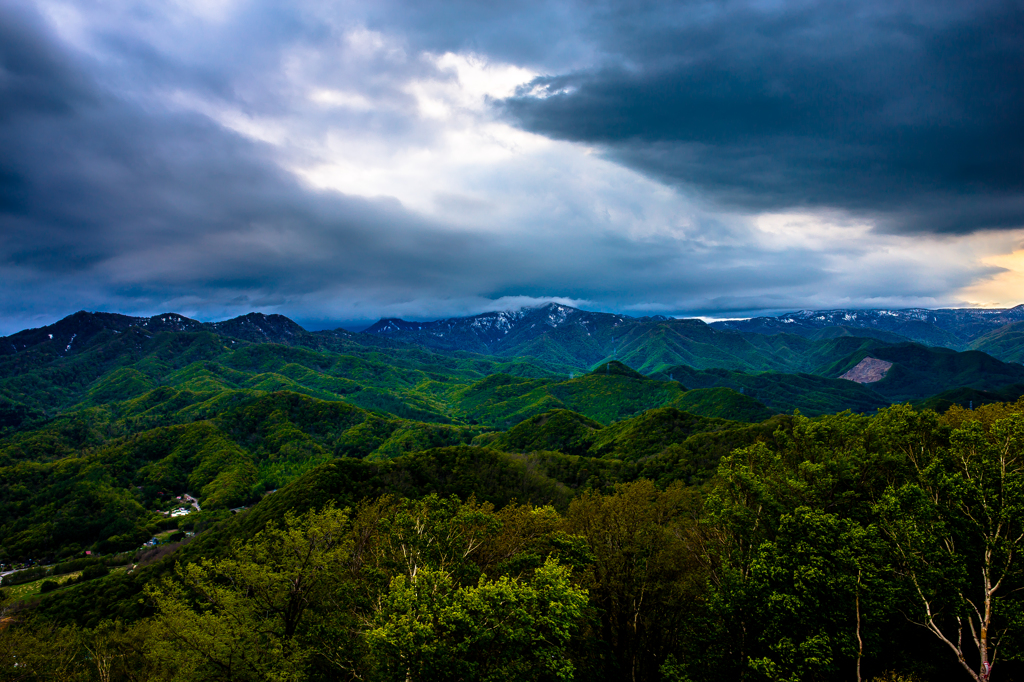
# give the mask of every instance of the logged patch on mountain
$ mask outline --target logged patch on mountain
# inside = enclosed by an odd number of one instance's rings
[[[884,378],[894,363],[871,357],[866,357],[854,367],[838,378],[849,380],[861,384],[873,383],[879,381]]]

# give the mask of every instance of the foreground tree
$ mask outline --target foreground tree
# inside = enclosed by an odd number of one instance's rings
[[[528,578],[500,577],[494,581],[482,576],[476,585],[461,588],[449,572],[422,565],[413,577],[395,576],[366,636],[372,670],[383,680],[426,682],[449,680],[483,681],[572,680],[575,668],[567,653],[569,642],[579,625],[587,597],[586,591],[571,584],[569,569],[550,558]]]
[[[581,540],[564,532],[564,520],[550,507],[510,504],[497,511],[488,503],[429,495],[416,500],[386,497],[360,505],[354,519],[353,568],[359,594],[353,602],[363,647],[357,672],[363,679],[412,680],[568,679],[574,669],[569,649],[570,639],[580,625],[587,594],[570,580],[571,568],[589,559]]]
[[[979,421],[966,421],[951,433],[949,448],[907,452],[917,472],[914,481],[888,490],[878,506],[885,531],[918,599],[920,622],[951,651],[972,680],[988,681],[1003,647],[1018,631],[1024,610],[1017,590],[1024,585],[1020,555],[1024,541],[1024,415],[1014,414],[991,423],[987,429]]]
[[[207,560],[177,567],[177,581],[167,581],[146,591],[158,610],[157,622],[164,631],[159,653],[181,679],[236,680],[259,679],[300,680],[316,650],[307,634],[313,624],[309,616],[330,598],[345,570],[351,544],[347,513],[330,506],[320,511],[311,511],[300,517],[289,513],[282,528],[272,524],[247,543],[236,545],[231,558],[215,562]]]
[[[589,590],[596,613],[593,636],[596,642],[589,656],[591,668],[606,679],[640,680],[656,678],[660,667],[675,650],[684,630],[694,621],[694,608],[705,592],[705,573],[698,559],[699,550],[694,541],[693,507],[696,503],[694,495],[677,484],[660,491],[648,479],[618,486],[613,495],[605,496],[592,491],[582,494],[571,503],[567,516],[568,530],[586,540],[594,564],[581,574],[583,583]]]
[[[4,682],[33,682],[37,680],[53,680],[57,682],[71,682],[90,679],[90,668],[84,643],[85,635],[81,629],[74,626],[59,627],[48,625],[34,628],[26,624],[6,623],[0,629],[0,679]]]
[[[758,654],[749,660],[750,667],[768,680],[791,682],[838,679],[842,670],[852,660],[857,682],[862,679],[861,662],[865,655],[865,644],[885,609],[888,593],[882,582],[881,552],[872,526],[866,529],[855,521],[806,507],[799,507],[791,514],[783,515],[776,538],[760,546],[751,564],[750,576],[745,586],[746,597],[757,616],[760,645]]]
[[[707,548],[717,613],[722,614],[715,630],[720,651],[731,653],[718,661],[723,670],[714,679],[816,680],[863,679],[862,664],[879,655],[879,632],[893,598],[886,584],[885,553],[880,544],[869,500],[874,490],[885,489],[879,482],[899,470],[888,455],[878,451],[867,436],[872,421],[862,416],[846,413],[810,420],[796,415],[789,431],[776,432],[773,444],[757,443],[723,457],[707,499]]]

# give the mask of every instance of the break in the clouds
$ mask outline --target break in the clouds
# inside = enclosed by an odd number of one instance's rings
[[[510,10],[475,2],[79,2],[15,1],[0,7],[0,334],[84,308],[146,314],[172,310],[208,319],[257,310],[287,314],[312,326],[371,321],[380,316],[435,317],[557,300],[595,309],[718,316],[795,308],[961,304],[964,292],[1000,274],[992,259],[1020,249],[1024,213],[1020,10],[1012,4],[674,3],[524,3]]]

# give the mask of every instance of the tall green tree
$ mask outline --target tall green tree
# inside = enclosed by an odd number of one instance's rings
[[[373,626],[365,635],[373,672],[382,680],[403,680],[407,682],[573,680],[574,666],[568,651],[569,642],[579,626],[587,597],[586,591],[572,584],[569,569],[550,558],[527,578],[500,577],[492,581],[483,575],[474,586],[460,586],[449,571],[421,565],[413,576],[396,575],[374,616]]]
[[[874,527],[865,528],[853,520],[806,507],[799,507],[792,513],[783,516],[775,539],[760,546],[751,564],[750,578],[745,587],[758,618],[758,653],[752,655],[748,664],[767,680],[793,682],[837,679],[843,669],[854,668],[857,682],[862,679],[861,664],[869,629],[877,630],[877,617],[885,612],[889,599],[883,580],[885,567]]]
[[[230,558],[217,561],[206,560],[177,567],[177,580],[167,580],[146,590],[158,610],[157,621],[164,631],[161,654],[180,679],[239,680],[259,679],[300,680],[317,651],[309,632],[315,615],[322,615],[318,607],[326,603],[345,574],[351,547],[348,514],[331,506],[299,516],[289,513],[281,527],[271,524],[250,541],[236,545]]]
[[[6,623],[0,629],[0,679],[4,682],[35,682],[39,680],[52,680],[56,682],[84,682],[90,679],[91,671],[85,646],[85,634],[80,628],[73,626],[56,627],[50,624],[41,624],[36,627],[14,623]]]
[[[884,529],[916,594],[918,622],[949,649],[971,680],[987,681],[1005,648],[1019,632],[1024,609],[1018,590],[1024,586],[1024,575],[1021,552],[1024,548],[1024,416],[1018,413],[993,421],[987,428],[979,421],[967,421],[951,433],[949,447],[912,449],[907,454],[914,466],[915,478],[902,486],[890,488],[878,506]]]
[[[664,661],[674,652],[696,604],[701,598],[705,577],[693,539],[693,507],[696,497],[679,484],[661,492],[648,479],[620,485],[612,495],[605,496],[593,491],[582,494],[572,502],[567,514],[568,531],[585,539],[594,558],[592,566],[582,574],[584,585],[589,589],[596,616],[591,666],[599,674],[609,679],[653,679]]]
[[[872,500],[901,469],[881,437],[873,431],[875,419],[847,413],[810,420],[796,415],[790,429],[776,431],[773,444],[757,443],[723,457],[707,498],[704,538],[718,620],[710,619],[719,649],[730,653],[722,659],[728,676],[792,681],[830,679],[844,670],[861,680],[861,661],[877,653],[879,628],[892,608],[893,596],[885,581],[887,561],[875,527]]]
[[[86,659],[100,682],[156,682],[170,679],[173,673],[155,653],[154,645],[159,637],[156,624],[150,620],[143,620],[130,624],[108,620],[100,623],[97,627],[83,631],[81,638]]]

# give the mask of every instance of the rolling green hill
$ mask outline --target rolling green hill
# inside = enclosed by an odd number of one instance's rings
[[[957,388],[946,391],[922,400],[913,401],[914,407],[921,410],[928,409],[940,413],[944,412],[954,405],[958,405],[966,409],[970,409],[993,403],[1014,402],[1024,395],[1024,384],[1012,384],[993,391],[986,391],[969,388]]]
[[[504,337],[493,328],[491,346],[479,346],[490,355],[473,354],[459,348],[431,349],[411,345],[402,339],[422,338],[422,329],[401,331],[395,339],[386,334],[308,333],[285,318],[250,316],[223,323],[203,324],[172,314],[149,319],[80,313],[49,327],[8,337],[21,351],[0,357],[0,429],[18,428],[63,411],[133,399],[160,385],[190,392],[198,401],[225,390],[264,392],[288,390],[419,421],[442,423],[474,422],[507,427],[528,416],[564,406],[604,422],[617,420],[680,399],[678,406],[702,415],[757,420],[774,411],[821,414],[845,408],[868,412],[892,400],[919,399],[961,386],[990,391],[1020,380],[1017,373],[997,363],[965,359],[938,348],[927,362],[912,352],[884,350],[914,346],[840,334],[814,339],[788,334],[767,335],[716,330],[700,321],[626,317],[580,311],[562,306],[539,309],[515,322]],[[679,389],[632,384],[622,376],[611,383],[595,379],[563,379],[581,365],[602,368],[612,355],[641,374],[679,379],[692,389],[732,389],[745,395],[698,393],[681,398]],[[887,358],[886,353],[904,358],[886,380],[870,388],[830,382],[866,356]],[[496,373],[516,377],[517,389],[503,389],[508,399],[486,394],[489,384],[475,385]],[[252,339],[270,337],[276,343],[260,343],[224,335],[227,331]],[[705,369],[718,374],[692,374]]]
[[[676,366],[655,376],[664,377],[670,375],[689,386],[709,390],[719,390],[726,388],[742,392],[747,399],[756,401],[777,412],[790,413],[798,409],[801,413],[811,416],[840,412],[848,409],[857,412],[872,412],[880,407],[888,405],[891,401],[867,387],[845,380],[828,378],[810,374],[787,374],[774,372],[748,373],[722,369],[696,370],[683,366]]]
[[[996,329],[974,340],[970,345],[971,349],[984,352],[1005,362],[1024,363],[1024,322],[1016,322]]]
[[[747,428],[739,422],[695,416],[670,407],[645,411],[633,418],[606,426],[568,410],[550,411],[522,422],[506,433],[482,434],[480,427],[433,424],[387,417],[338,401],[327,401],[287,391],[255,396],[242,392],[224,392],[207,404],[191,402],[172,389],[156,389],[132,401],[139,407],[170,409],[183,405],[174,425],[163,425],[114,436],[111,408],[99,407],[69,414],[40,429],[16,433],[0,441],[0,542],[5,558],[76,555],[87,548],[105,552],[129,550],[174,521],[159,512],[169,510],[172,496],[188,492],[202,501],[204,515],[257,501],[268,491],[282,487],[322,465],[338,461],[385,462],[416,452],[475,443],[513,452],[545,451],[594,459],[636,462],[649,458],[697,434]],[[678,384],[612,375],[585,377],[577,382],[598,381],[603,388],[620,392],[623,380],[675,391]],[[612,398],[602,393],[599,403],[605,411]]]
[[[951,399],[936,394],[965,389],[993,394],[986,402],[1014,399],[1013,392],[1003,388],[1024,382],[1024,367],[1002,362],[985,354],[974,351],[960,352],[914,344],[884,345],[850,337],[840,337],[817,349],[814,359],[824,361],[815,373],[747,372],[724,369],[698,370],[684,365],[667,368],[655,374],[655,378],[673,378],[692,388],[727,388],[738,391],[777,412],[789,413],[796,409],[811,416],[840,412],[847,409],[857,412],[870,412],[894,402],[927,400],[936,396],[938,406]],[[892,362],[893,366],[881,381],[864,385],[837,378],[868,356]],[[852,349],[850,353],[833,360],[828,360]]]
[[[996,390],[1011,384],[1024,383],[1024,366],[1002,362],[980,351],[958,352],[943,348],[935,348],[914,344],[902,344],[859,351],[832,365],[827,371],[834,376],[838,376],[869,356],[894,363],[882,380],[869,384],[871,389],[892,401],[900,401],[922,399],[956,388],[968,388],[980,390]]]
[[[265,491],[280,487],[319,465],[339,458],[386,459],[439,446],[468,444],[480,429],[409,421],[383,416],[337,401],[324,401],[288,391],[253,397],[245,394],[222,397],[218,402],[221,412],[194,422],[184,415],[175,426],[160,426],[123,436],[107,437],[109,422],[102,421],[104,413],[96,409],[74,414],[36,431],[21,433],[0,443],[0,545],[10,557],[52,552],[71,554],[98,542],[100,550],[113,551],[136,547],[165,521],[158,513],[164,492],[190,493],[202,500],[205,510],[225,509],[258,500]]]
[[[671,445],[683,442],[694,434],[746,428],[744,423],[714,418],[700,417],[669,406],[646,411],[635,417],[606,426],[569,410],[557,409],[527,419],[505,432],[483,434],[475,438],[473,443],[508,452],[557,451],[567,455],[604,458],[634,462],[657,455]]]
[[[457,414],[470,423],[488,424],[508,428],[525,419],[556,409],[568,409],[604,424],[625,419],[650,409],[673,405],[702,416],[729,418],[756,421],[769,417],[772,412],[756,401],[733,392],[689,392],[680,382],[655,380],[644,376],[615,360],[600,366],[593,372],[567,381],[519,378],[506,375],[493,375],[452,395]]]
[[[416,348],[386,349],[347,342],[342,351],[315,350],[298,346],[238,341],[209,331],[155,332],[133,326],[121,332],[106,330],[89,335],[74,352],[64,356],[45,343],[14,355],[0,356],[0,430],[11,430],[37,423],[59,413],[94,406],[131,401],[158,387],[177,389],[181,399],[202,402],[223,391],[247,391],[254,394],[288,390],[328,400],[342,400],[358,406],[420,421],[451,422],[444,394],[495,372],[506,371],[526,376],[553,377],[566,375],[523,359],[501,360],[473,356],[447,357]],[[132,416],[152,422],[157,415],[151,408],[135,410]]]

